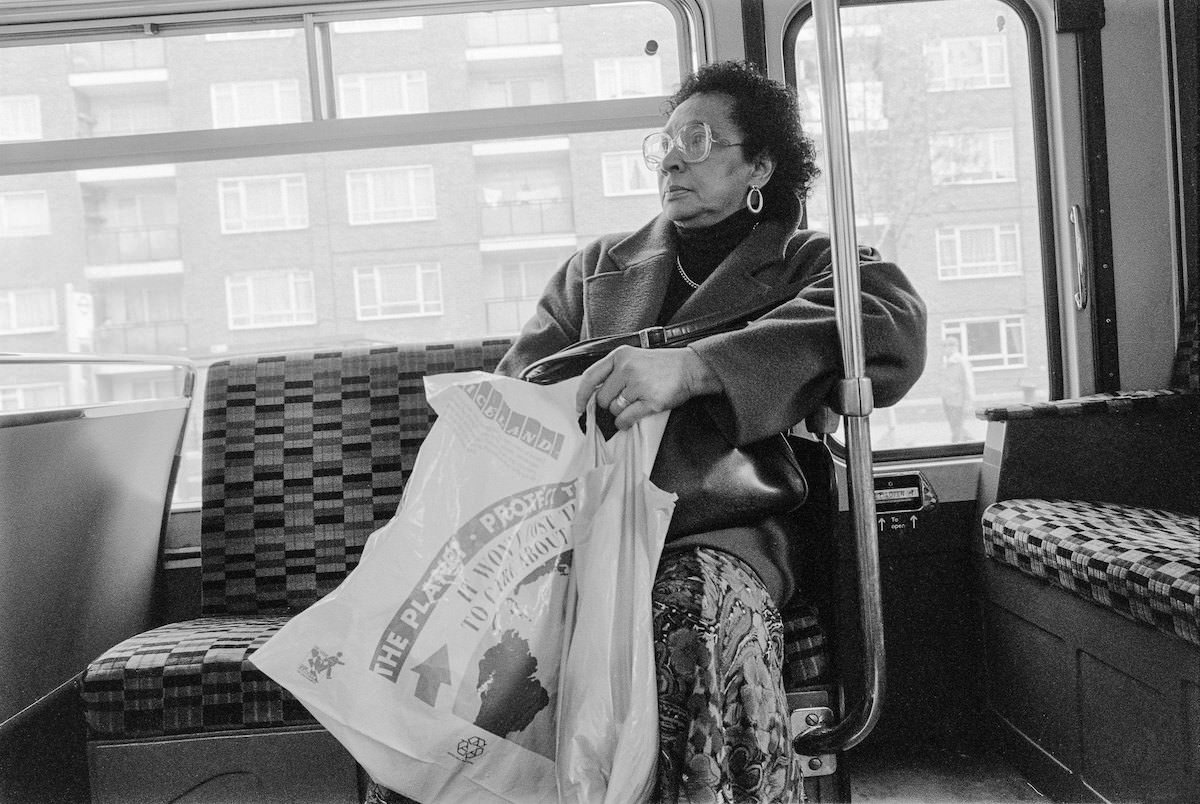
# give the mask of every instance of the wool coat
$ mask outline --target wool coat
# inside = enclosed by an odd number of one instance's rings
[[[672,316],[671,324],[719,311],[741,309],[771,295],[774,288],[791,282],[801,285],[797,295],[739,331],[710,336],[690,346],[719,379],[725,393],[706,398],[706,405],[721,434],[734,444],[747,444],[794,426],[826,402],[843,372],[835,313],[831,250],[828,235],[796,228],[796,220],[762,220]],[[677,240],[673,223],[661,214],[634,233],[602,236],[570,257],[551,278],[532,317],[497,368],[498,373],[515,376],[531,362],[581,340],[655,326],[676,264]],[[920,377],[926,358],[926,307],[898,266],[881,260],[873,249],[859,249],[863,333],[867,372],[877,407],[896,403]],[[668,545],[670,550],[703,544],[732,552],[756,570],[780,607],[793,593],[797,560],[794,541],[781,523],[767,521],[760,527],[737,528],[685,537]]]

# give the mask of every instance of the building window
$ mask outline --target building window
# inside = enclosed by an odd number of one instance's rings
[[[979,131],[934,133],[930,138],[931,168],[934,184],[968,184],[1010,182],[1016,180],[1014,144],[1012,129],[999,129]]]
[[[924,49],[928,79],[927,89],[932,92],[972,89],[1008,87],[1010,83],[1006,44],[1003,35],[943,38],[925,44]]]
[[[358,320],[369,320],[443,314],[441,275],[441,267],[436,263],[379,266],[356,268],[354,273],[357,315]]]
[[[1021,368],[1026,365],[1025,328],[1024,315],[1011,316],[945,321],[942,325],[942,340],[951,337],[957,338],[963,352],[974,370]]]
[[[14,192],[0,193],[0,237],[26,237],[50,234],[50,222],[48,197],[46,191],[22,191]]]
[[[56,331],[58,327],[56,292],[51,288],[30,288],[24,289],[0,290],[0,334],[17,334]]]
[[[306,179],[302,173],[293,175],[220,179],[219,184],[219,197],[222,232],[226,234],[301,229],[308,227]]]
[[[1000,224],[996,225],[939,227],[936,232],[938,263],[938,277],[943,280],[988,277],[1013,276],[1021,273],[1019,241],[1019,232],[1017,224]]]
[[[603,186],[605,196],[645,195],[657,193],[657,181],[655,176],[645,165],[640,151],[614,152],[602,154]]]
[[[222,128],[291,123],[301,121],[300,107],[299,84],[298,80],[277,80],[214,84],[211,88],[212,111],[214,128]]]
[[[350,225],[360,225],[435,219],[436,213],[432,165],[353,170],[347,172],[347,188]]]
[[[467,47],[489,47],[559,42],[559,34],[557,10],[551,8],[499,11],[471,14],[467,18]]]
[[[399,72],[344,75],[339,76],[339,115],[346,118],[428,112],[427,80],[425,71]]]
[[[206,41],[215,42],[238,41],[278,38],[290,38],[297,33],[298,29],[276,28],[274,29],[258,29],[207,34],[205,37]]]
[[[550,85],[546,77],[536,76],[516,76],[512,77],[472,81],[470,88],[470,103],[473,108],[511,107],[544,104],[550,103],[552,99]]]
[[[660,62],[658,58],[645,56],[618,58],[604,58],[595,60],[596,98],[600,100],[633,97],[642,97],[662,94],[662,86]]]
[[[377,19],[349,20],[334,22],[332,27],[334,32],[340,34],[373,33],[378,32],[410,30],[419,30],[423,28],[423,16],[411,16],[409,17],[396,17]]]
[[[25,385],[7,386],[0,386],[0,412],[10,412],[24,410],[35,410],[59,407],[65,405],[65,392],[61,383],[42,383]]]
[[[847,119],[851,131],[866,131],[883,130],[888,128],[888,121],[884,113],[884,95],[882,81],[848,81],[845,88]],[[804,111],[806,123],[820,124],[822,112],[818,85],[810,85],[805,88],[805,101]]]
[[[559,264],[554,260],[526,260],[497,265],[486,270],[488,297],[486,304],[488,334],[504,334],[518,332],[527,320],[533,317],[542,292]]]
[[[166,65],[164,43],[161,39],[151,38],[116,40],[94,42],[72,43],[67,45],[70,67],[73,72],[89,72],[126,71],[161,68]]]
[[[242,274],[226,278],[229,329],[267,328],[311,324],[316,322],[312,272],[303,270],[278,270]]]
[[[12,95],[0,97],[0,141],[38,140],[43,137],[39,95]]]

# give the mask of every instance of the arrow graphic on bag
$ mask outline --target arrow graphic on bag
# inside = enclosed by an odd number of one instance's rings
[[[414,694],[416,698],[429,705],[435,707],[441,684],[448,684],[451,680],[447,645],[443,645],[440,649],[433,654],[424,662],[411,669],[420,676]]]

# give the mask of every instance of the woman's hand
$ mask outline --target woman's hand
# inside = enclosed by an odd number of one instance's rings
[[[694,396],[719,393],[724,389],[720,380],[692,348],[641,349],[622,345],[586,370],[577,393],[577,409],[582,413],[589,398],[595,393],[598,406],[606,408],[614,415],[618,429],[627,429],[643,417],[675,408]]]

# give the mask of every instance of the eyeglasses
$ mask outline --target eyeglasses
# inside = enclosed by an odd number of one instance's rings
[[[645,164],[652,171],[658,169],[674,146],[685,163],[699,163],[708,158],[713,144],[729,147],[743,145],[743,142],[732,142],[713,136],[711,129],[707,123],[695,122],[684,125],[674,137],[664,131],[651,134],[644,139],[642,149]]]

